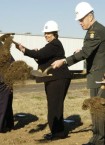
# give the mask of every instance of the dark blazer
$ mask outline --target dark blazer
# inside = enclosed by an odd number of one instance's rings
[[[41,69],[43,71],[51,65],[55,60],[65,58],[65,54],[64,49],[61,42],[60,43],[59,39],[54,39],[54,40],[46,44],[44,47],[37,51],[33,50],[26,49],[24,55],[26,55],[30,57],[35,59],[37,61],[38,65],[38,69]],[[65,65],[59,68],[55,69],[53,69],[49,70],[48,74],[52,74],[54,76],[44,77],[42,78],[36,77],[36,81],[39,82],[45,82],[58,79],[71,78],[71,74],[67,66],[68,65]]]
[[[67,62],[69,66],[70,66],[82,60],[86,59],[87,69],[87,87],[90,88],[96,88],[100,87],[100,84],[96,84],[96,81],[101,81],[103,76],[105,72],[105,27],[96,21],[89,29],[86,34],[85,38],[84,39],[84,44],[81,51],[67,58]]]

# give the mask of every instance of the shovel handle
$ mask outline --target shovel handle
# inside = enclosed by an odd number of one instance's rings
[[[17,42],[12,40],[12,44],[13,43],[18,46],[19,46],[19,42],[18,44]],[[27,49],[26,47],[22,46],[23,47]],[[21,50],[18,48],[17,48],[17,49]]]
[[[18,45],[20,44],[12,40],[12,43],[16,44],[14,45]]]

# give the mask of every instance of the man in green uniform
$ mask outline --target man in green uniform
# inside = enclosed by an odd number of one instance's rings
[[[68,57],[65,59],[58,60],[53,63],[52,62],[53,69],[58,68],[64,64],[66,63],[69,67],[70,66],[82,60],[86,59],[87,69],[87,86],[90,90],[90,96],[93,97],[98,95],[98,93],[101,84],[97,84],[96,81],[101,81],[104,75],[105,71],[105,27],[96,21],[94,15],[94,10],[92,6],[88,3],[86,2],[82,2],[78,4],[75,9],[76,15],[76,20],[78,20],[83,30],[88,30],[84,39],[84,43],[82,49],[76,51],[73,55]],[[89,143],[83,145],[105,145],[105,123],[98,126],[93,129],[93,136],[90,140]],[[103,92],[101,97],[105,97]],[[103,133],[99,131],[104,129]]]

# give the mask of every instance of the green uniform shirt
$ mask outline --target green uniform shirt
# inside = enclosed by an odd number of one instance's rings
[[[70,66],[82,60],[86,59],[87,69],[87,87],[90,88],[96,88],[100,87],[100,84],[96,84],[96,81],[101,81],[103,76],[105,72],[105,27],[96,21],[89,29],[86,34],[86,35],[84,39],[84,43],[81,51],[67,58],[67,62],[69,66]]]

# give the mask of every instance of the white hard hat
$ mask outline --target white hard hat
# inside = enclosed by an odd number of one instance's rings
[[[45,23],[44,27],[43,32],[49,32],[58,31],[59,30],[58,25],[55,21],[49,21]]]
[[[78,4],[75,9],[76,16],[75,20],[79,20],[86,16],[89,12],[93,11],[94,9],[89,3],[85,2],[82,2]]]

